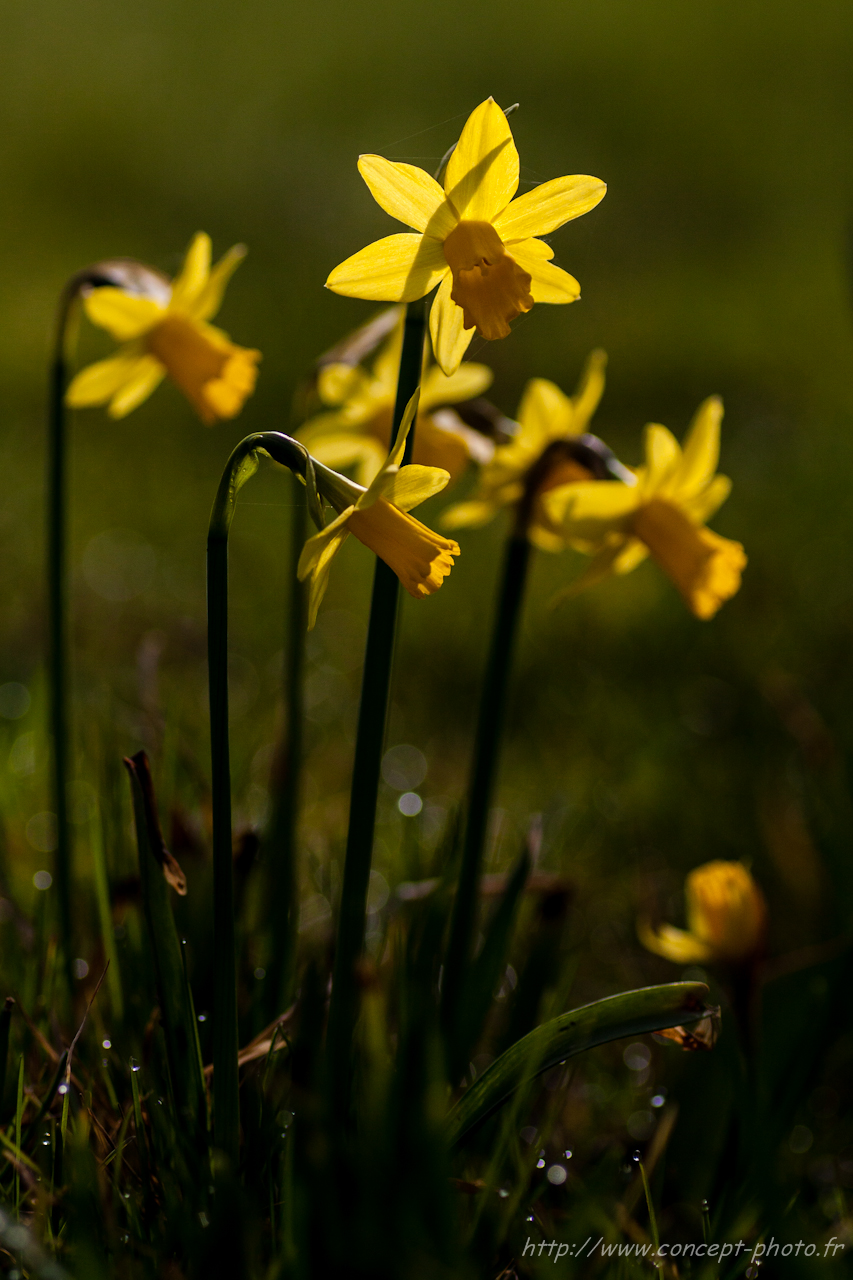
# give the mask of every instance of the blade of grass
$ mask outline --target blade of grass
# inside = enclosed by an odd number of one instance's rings
[[[9,1044],[12,1012],[16,1001],[11,997],[6,997],[3,1010],[0,1014],[0,1108],[4,1097],[9,1054]]]
[[[559,1016],[537,1028],[505,1051],[461,1097],[448,1117],[447,1130],[451,1146],[459,1143],[468,1132],[490,1115],[527,1080],[572,1056],[597,1045],[678,1025],[689,1025],[709,1016],[704,1002],[709,990],[703,983],[685,982],[651,987],[620,993]]]

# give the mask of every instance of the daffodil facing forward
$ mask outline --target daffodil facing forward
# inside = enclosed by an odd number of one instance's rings
[[[443,489],[450,478],[447,470],[416,464],[401,466],[406,440],[417,410],[417,395],[408,407],[396,442],[382,468],[367,488],[318,467],[318,479],[322,493],[340,512],[332,522],[305,543],[297,571],[300,580],[309,579],[309,629],[313,627],[327,584],[332,561],[349,534],[353,534],[392,569],[408,593],[417,600],[437,592],[460,552],[457,542],[440,536],[409,514],[412,508]]]
[[[571,594],[613,573],[626,574],[651,554],[674,583],[690,610],[701,619],[710,619],[739,589],[746,558],[742,545],[707,529],[704,522],[719,508],[730,492],[731,481],[716,473],[723,408],[719,397],[710,397],[699,408],[682,449],[665,426],[649,425],[645,435],[645,465],[638,469],[634,486],[614,481],[560,486],[543,495],[542,503],[550,519],[565,538],[594,557],[588,569],[569,590]]]
[[[396,234],[377,241],[340,264],[327,279],[327,287],[344,296],[390,301],[414,302],[439,286],[431,311],[430,328],[436,359],[448,377],[456,371],[476,329],[487,340],[507,337],[511,321],[538,302],[571,303],[580,296],[578,281],[550,261],[554,253],[540,237],[594,208],[605,194],[605,185],[599,179],[580,174],[551,180],[513,199],[519,184],[519,158],[505,114],[490,97],[470,114],[444,173],[444,186],[421,169],[373,155],[361,155],[358,167],[374,198],[392,217],[415,229],[416,234]]]
[[[654,930],[645,919],[638,922],[638,934],[643,945],[649,950],[677,964],[705,963],[718,961],[736,963],[752,959],[762,948],[766,926],[767,910],[763,894],[748,869],[740,862],[716,860],[696,868],[687,876],[685,887],[687,931],[665,924]]]
[[[319,371],[317,389],[321,401],[335,409],[309,420],[297,435],[316,459],[335,469],[354,467],[360,484],[369,485],[384,465],[389,445],[403,334],[402,320],[385,344],[369,372],[361,366],[340,362],[328,363]],[[479,396],[491,383],[493,374],[484,364],[465,363],[449,378],[436,365],[426,366],[421,382],[419,411],[415,428],[413,463],[444,468],[454,481],[466,468],[472,459],[482,463],[490,458],[495,447],[489,439],[467,426],[449,406]]]
[[[604,391],[605,352],[597,350],[590,355],[575,394],[570,397],[551,381],[535,378],[527,384],[518,413],[518,431],[511,441],[496,448],[492,459],[482,470],[477,488],[469,500],[450,507],[444,514],[441,524],[450,529],[482,526],[505,508],[514,509],[516,531],[542,550],[562,551],[568,543],[543,503],[543,496],[556,487],[591,481],[598,483],[607,476],[626,473],[603,443],[585,432]]]
[[[164,277],[162,297],[154,298],[116,287],[95,287],[84,298],[85,312],[92,323],[107,330],[122,345],[118,353],[83,369],[70,384],[65,401],[74,408],[107,404],[110,417],[121,419],[142,403],[168,374],[207,425],[236,416],[255,387],[260,352],[237,346],[220,330],[207,323],[219,309],[227,282],[246,252],[242,245],[231,248],[211,271],[211,241],[205,233],[197,233],[188,251],[181,272],[171,284]]]

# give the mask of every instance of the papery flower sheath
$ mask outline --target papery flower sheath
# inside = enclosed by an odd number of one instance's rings
[[[70,384],[65,400],[72,408],[108,404],[108,415],[121,419],[143,402],[167,374],[186,396],[206,426],[236,416],[255,387],[260,352],[235,345],[225,333],[207,323],[219,309],[228,280],[246,253],[242,245],[231,248],[211,271],[211,241],[205,233],[198,233],[189,248],[181,272],[170,285],[165,279],[162,297],[157,299],[117,287],[96,287],[83,297],[86,314],[92,323],[107,330],[122,345],[117,354],[82,369]]]
[[[473,111],[446,166],[443,187],[422,169],[374,155],[361,155],[358,169],[381,208],[418,233],[393,235],[373,243],[340,264],[329,276],[326,287],[346,296],[389,301],[415,301],[439,286],[430,314],[430,329],[437,362],[448,376],[456,371],[476,329],[487,340],[508,336],[510,322],[537,302],[570,303],[580,296],[578,281],[552,263],[553,251],[540,237],[595,207],[605,194],[605,183],[586,175],[569,176],[545,182],[513,200],[519,184],[519,159],[507,118],[491,97]]]
[[[383,467],[388,452],[403,334],[402,319],[373,362],[372,370],[342,362],[327,363],[318,373],[317,391],[324,404],[337,407],[308,421],[296,435],[320,462],[337,469],[355,467],[358,481],[367,487]],[[467,426],[449,406],[479,396],[490,384],[494,374],[484,365],[464,362],[450,378],[435,365],[426,365],[421,381],[419,408],[415,429],[413,463],[446,469],[453,481],[465,470],[471,460],[487,462],[495,449],[492,441]]]
[[[606,355],[598,349],[590,355],[574,396],[569,397],[551,381],[536,378],[527,383],[517,415],[519,431],[509,442],[496,447],[492,460],[484,467],[472,497],[445,510],[441,524],[448,529],[482,526],[506,507],[515,508],[517,529],[539,548],[554,552],[563,550],[569,542],[544,505],[542,497],[555,487],[596,480],[624,471],[602,443],[585,432],[603,394]]]
[[[654,930],[647,920],[638,921],[638,937],[647,949],[678,964],[701,963],[716,961],[739,962],[756,955],[762,947],[766,927],[767,909],[763,893],[747,868],[740,862],[716,860],[692,870],[685,881],[685,899],[688,930],[682,930],[665,923]]]
[[[649,425],[645,434],[645,465],[636,470],[636,484],[631,486],[615,481],[558,486],[542,497],[543,506],[564,537],[594,557],[587,571],[567,590],[572,594],[613,573],[627,574],[651,553],[673,582],[692,612],[701,619],[711,619],[723,603],[738,592],[747,560],[742,545],[705,528],[705,522],[725,500],[731,489],[730,479],[716,473],[723,408],[719,397],[710,397],[699,407],[682,449],[665,426]]]
[[[328,473],[318,468],[320,489],[340,510],[336,518],[305,543],[298,566],[299,580],[309,579],[308,629],[313,628],[327,584],[332,561],[349,534],[353,534],[389,565],[410,595],[419,600],[437,591],[452,568],[460,549],[455,541],[441,536],[409,514],[410,510],[445,487],[450,477],[446,470],[417,464],[401,465],[407,436],[417,410],[417,397],[413,397],[405,416],[396,442],[386,459],[385,464],[366,489],[342,476],[334,476],[334,484],[330,487]]]

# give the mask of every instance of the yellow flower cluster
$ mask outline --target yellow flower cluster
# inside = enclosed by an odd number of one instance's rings
[[[685,886],[686,913],[688,927],[686,931],[664,923],[655,931],[645,919],[637,923],[640,941],[650,951],[679,964],[717,962],[744,962],[758,955],[763,945],[768,908],[761,890],[744,863],[716,860],[696,868],[688,875]]]

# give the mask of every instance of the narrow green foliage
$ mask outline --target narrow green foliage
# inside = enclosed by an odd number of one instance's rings
[[[571,1056],[598,1045],[629,1036],[635,1036],[679,1025],[689,1025],[709,1016],[704,1000],[709,991],[703,983],[688,982],[669,984],[621,993],[564,1014],[541,1026],[503,1053],[463,1095],[448,1117],[448,1133],[451,1143],[456,1144],[472,1129],[496,1110],[521,1084]]]
[[[158,859],[153,851],[162,845],[153,792],[145,753],[141,752],[126,762],[131,781],[144,909],[154,961],[159,1004],[166,1040],[170,1079],[181,1121],[181,1126],[199,1155],[206,1152],[206,1129],[205,1098],[192,1011],[188,998],[181,949],[173,918],[162,858]]]
[[[0,1107],[4,1096],[9,1056],[9,1044],[12,1013],[15,1003],[13,997],[7,997],[2,1011],[0,1011]]]
[[[25,1062],[22,1054],[19,1065],[15,1115],[15,1147],[19,1153],[21,1149],[22,1125],[24,1105],[24,1076]],[[20,1175],[16,1166],[15,1175],[15,1204],[16,1214],[20,1217]]]

